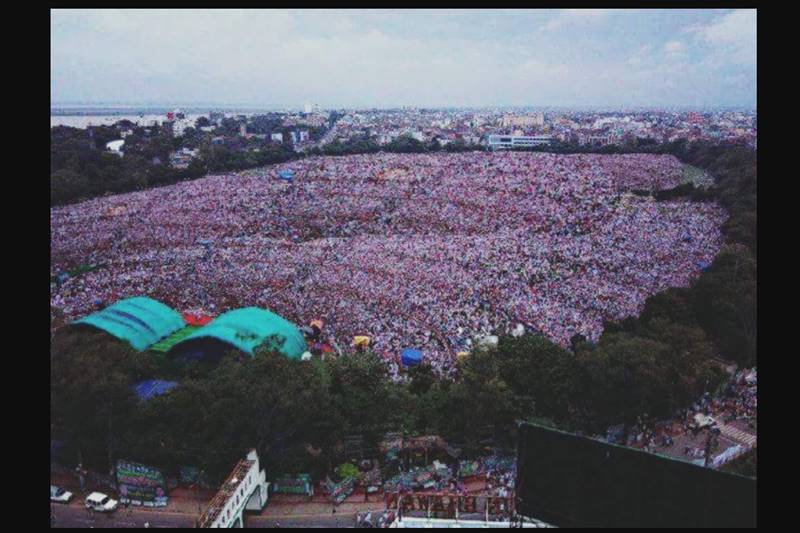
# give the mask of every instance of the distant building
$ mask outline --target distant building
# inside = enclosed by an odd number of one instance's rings
[[[121,149],[125,142],[123,138],[118,140],[111,141],[106,144],[106,150],[107,150],[121,157],[124,155]]]
[[[544,125],[544,114],[540,112],[529,115],[507,115],[502,118],[502,127],[515,127],[536,126],[540,127]]]
[[[183,135],[186,129],[194,127],[194,123],[191,121],[184,118],[182,119],[176,118],[172,123],[172,133],[174,137],[179,137]]]
[[[239,134],[242,138],[247,136],[247,126],[246,122],[242,122],[239,126]]]
[[[498,150],[518,148],[524,148],[550,145],[552,140],[551,135],[522,136],[521,135],[488,135],[487,147],[491,150]]]
[[[379,145],[385,145],[395,140],[398,136],[398,132],[390,132],[388,133],[383,133],[378,135],[377,140]]]
[[[272,133],[270,136],[271,141],[279,143],[283,143],[283,133]]]
[[[599,147],[608,145],[613,143],[613,139],[611,135],[607,134],[596,134],[592,135],[579,135],[579,144],[583,145],[594,146]]]
[[[171,153],[169,157],[169,163],[173,168],[184,169],[188,167],[192,159],[196,157],[198,153],[198,150],[193,150],[186,148],[181,148],[183,149]]]
[[[211,111],[209,114],[209,120],[213,123],[215,123],[219,127],[222,123],[223,119],[225,118],[225,114],[221,112]]]
[[[310,103],[306,103],[304,106],[304,112],[307,114],[309,114],[313,112],[313,110],[314,106]]]

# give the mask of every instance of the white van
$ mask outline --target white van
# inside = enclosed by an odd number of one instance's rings
[[[50,485],[50,501],[60,503],[69,503],[73,496],[73,493],[72,493],[54,485]]]
[[[94,511],[103,512],[110,512],[115,510],[118,505],[117,501],[102,493],[98,492],[93,492],[86,497],[85,502],[86,508]]]

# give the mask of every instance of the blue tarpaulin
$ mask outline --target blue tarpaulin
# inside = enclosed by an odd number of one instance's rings
[[[711,265],[710,263],[702,261],[700,261],[697,263],[699,268],[704,272],[708,271]]]
[[[134,389],[141,400],[148,400],[156,396],[162,395],[178,385],[178,382],[159,380],[145,380],[134,385]]]
[[[423,356],[422,351],[412,348],[405,348],[401,353],[401,358],[403,366],[414,366],[420,364],[422,360]]]
[[[294,177],[294,172],[291,170],[285,170],[279,172],[279,177],[284,180],[288,181],[292,181]]]

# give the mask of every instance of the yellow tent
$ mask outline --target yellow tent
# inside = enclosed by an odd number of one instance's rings
[[[353,341],[355,347],[362,347],[366,348],[369,347],[370,341],[370,337],[366,336],[355,336]]]

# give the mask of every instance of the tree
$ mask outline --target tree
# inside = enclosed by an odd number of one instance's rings
[[[405,406],[391,405],[392,390],[393,386],[389,380],[385,363],[372,352],[350,354],[333,360],[328,366],[330,374],[330,392],[333,415],[341,425],[336,433],[339,437],[351,434],[362,434],[368,444],[376,444],[381,436],[392,427],[393,420],[399,420],[402,416],[399,412]]]
[[[76,450],[86,464],[105,469],[115,454],[119,433],[127,426],[127,419],[134,409],[136,400],[131,386],[134,381],[153,368],[147,368],[148,362],[128,346],[103,332],[81,332],[71,328],[62,328],[51,343],[51,371],[50,406],[52,434],[64,439]]]
[[[590,386],[582,398],[590,404],[586,408],[594,413],[595,430],[601,430],[612,424],[622,423],[628,426],[634,423],[637,417],[645,413],[657,416],[667,414],[669,410],[669,403],[664,400],[668,397],[668,378],[662,371],[659,361],[666,357],[670,349],[666,344],[643,337],[635,337],[625,333],[617,333],[603,337],[597,347],[583,363],[587,371]]]
[[[717,257],[709,272],[705,273],[697,282],[693,289],[693,305],[700,324],[707,332],[724,356],[745,365],[756,364],[757,352],[757,271],[756,261],[746,246],[726,246]]]
[[[386,145],[384,149],[389,152],[404,153],[421,153],[426,151],[426,147],[424,143],[408,135],[401,135]]]
[[[644,336],[665,344],[670,348],[658,362],[662,373],[668,381],[669,386],[664,399],[667,403],[664,412],[670,412],[690,404],[705,391],[712,392],[724,378],[724,371],[712,361],[713,349],[705,333],[701,328],[671,321],[666,318],[657,318],[649,322],[642,332]]]
[[[509,387],[512,392],[516,415],[521,418],[540,416],[566,421],[573,410],[574,399],[579,392],[579,381],[581,377],[581,370],[574,355],[540,335],[524,335],[520,337],[502,337],[496,351],[498,374]]]
[[[678,287],[676,288],[671,288],[653,295],[646,300],[644,308],[638,321],[643,324],[648,323],[657,318],[665,318],[671,321],[689,325],[697,323],[692,305],[691,292],[689,288]]]
[[[515,396],[511,388],[499,372],[500,361],[493,350],[479,349],[472,352],[460,365],[461,381],[450,387],[454,399],[458,402],[448,414],[454,421],[464,425],[462,433],[467,442],[474,441],[479,435],[480,428],[487,425],[493,426],[496,430],[511,427],[520,414],[528,409],[520,408],[519,398]]]
[[[306,444],[329,447],[335,421],[330,414],[324,374],[318,364],[291,360],[278,353],[257,349],[255,356],[243,360],[232,353],[224,358],[217,367],[206,374],[183,379],[179,387],[164,396],[153,399],[141,405],[127,435],[126,450],[139,460],[176,466],[176,461],[199,465],[214,478],[220,479],[248,448],[255,447],[266,468],[277,473],[298,468],[298,461],[310,462],[304,451]]]
[[[416,396],[420,396],[426,393],[432,387],[436,380],[436,376],[433,372],[432,367],[428,364],[421,364],[411,368],[408,373],[411,382],[409,388],[410,392]]]
[[[90,188],[89,182],[86,176],[70,169],[61,169],[52,174],[50,178],[51,204],[58,205],[72,201],[88,195]]]

